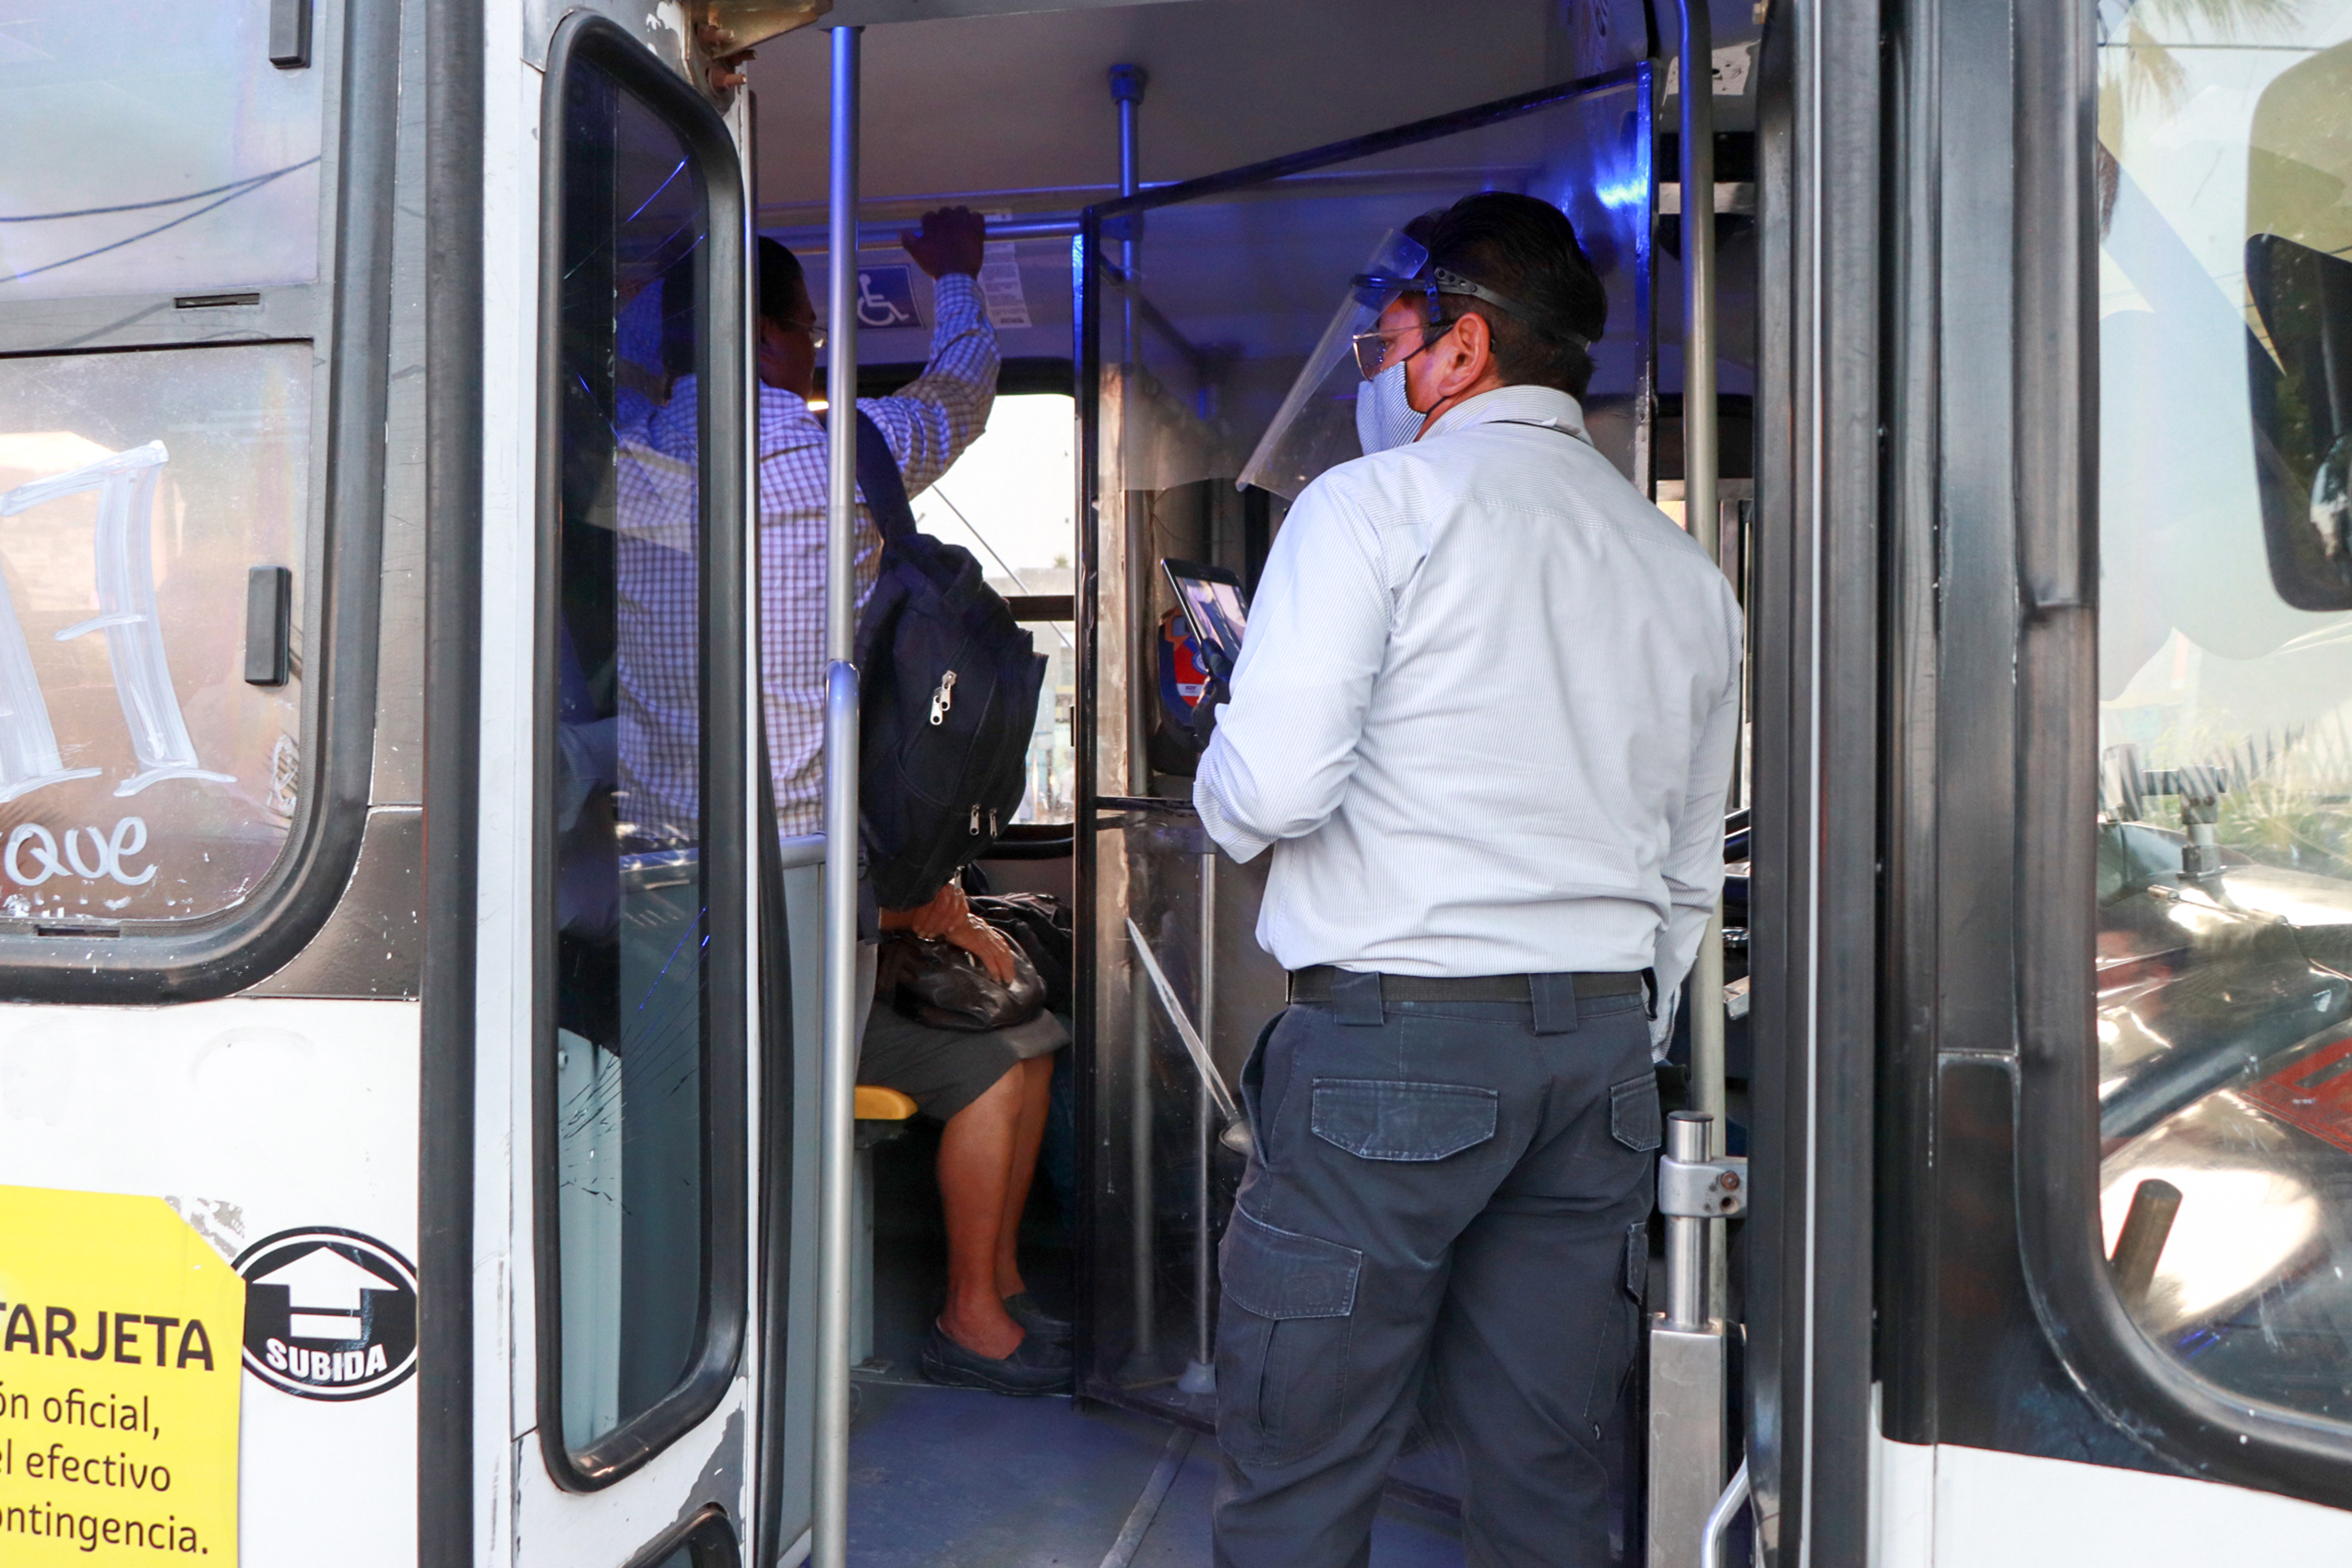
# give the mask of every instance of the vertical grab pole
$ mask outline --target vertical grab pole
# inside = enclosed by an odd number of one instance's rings
[[[856,605],[853,570],[856,515],[857,236],[860,29],[843,26],[831,31],[828,434],[829,452],[826,599],[826,718],[824,970],[817,1316],[815,1463],[812,1560],[817,1568],[847,1568],[851,1213],[857,1028],[859,677],[852,660]]]
[[[1151,1004],[1146,989],[1131,973],[1130,1199],[1133,1206],[1130,1258],[1134,1320],[1129,1371],[1136,1376],[1155,1376],[1158,1349],[1156,1201]],[[1124,577],[1116,590],[1124,595],[1127,655],[1127,792],[1137,797],[1151,794],[1146,699],[1153,689],[1148,515],[1134,497],[1123,461],[1120,466],[1124,489],[1118,511],[1123,529]],[[1122,63],[1110,67],[1109,85],[1118,115],[1120,194],[1132,196],[1139,187],[1139,107],[1147,77],[1140,67]],[[1129,214],[1119,247],[1123,442],[1134,385],[1137,246],[1133,239],[1134,217]],[[1122,836],[1122,852],[1130,855],[1129,897],[1131,905],[1137,880],[1126,835]]]
[[[1194,1354],[1178,1383],[1182,1393],[1210,1396],[1216,1392],[1213,1337],[1213,1303],[1210,1297],[1213,1269],[1213,1240],[1211,1208],[1213,1148],[1218,1129],[1216,1105],[1205,1079],[1196,1088],[1196,1109]],[[1216,1038],[1217,931],[1217,850],[1211,843],[1199,855],[1200,899],[1199,924],[1200,961],[1196,1013],[1203,1040],[1213,1043]]]
[[[1685,520],[1692,536],[1720,562],[1717,422],[1711,22],[1705,0],[1680,0],[1681,32],[1679,67],[1681,227],[1684,291],[1683,433]],[[1691,1020],[1693,1109],[1711,1119],[1710,1128],[1721,1129],[1726,1123],[1723,909],[1718,897],[1690,973],[1687,999]],[[1722,1316],[1726,1309],[1724,1238],[1718,1230],[1709,1243],[1716,1250],[1705,1316]],[[1703,1158],[1725,1153],[1719,1133],[1712,1133]]]

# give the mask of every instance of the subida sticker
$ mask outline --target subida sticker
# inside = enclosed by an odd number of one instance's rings
[[[247,1369],[275,1388],[303,1398],[348,1402],[378,1395],[407,1380],[416,1366],[417,1280],[413,1265],[388,1245],[359,1232],[334,1227],[314,1227],[278,1233],[256,1242],[239,1256],[235,1266],[247,1287],[243,1360]]]

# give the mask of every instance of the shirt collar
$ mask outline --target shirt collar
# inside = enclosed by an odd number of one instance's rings
[[[1522,384],[1503,386],[1474,397],[1446,410],[1424,434],[1422,439],[1493,422],[1546,424],[1590,444],[1578,399],[1560,389],[1538,385]]]

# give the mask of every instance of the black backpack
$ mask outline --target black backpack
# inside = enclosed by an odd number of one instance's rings
[[[858,482],[884,540],[876,582],[856,628],[855,657],[861,674],[861,809],[868,874],[875,898],[886,909],[925,903],[960,867],[984,854],[1020,804],[1045,662],[968,552],[917,531],[897,465],[880,429],[861,411],[858,415]]]

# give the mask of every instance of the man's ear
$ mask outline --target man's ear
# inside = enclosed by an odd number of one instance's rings
[[[1486,375],[1494,362],[1491,327],[1481,314],[1467,313],[1459,319],[1451,340],[1443,346],[1443,374],[1441,384],[1443,395],[1450,398],[1475,385]]]

